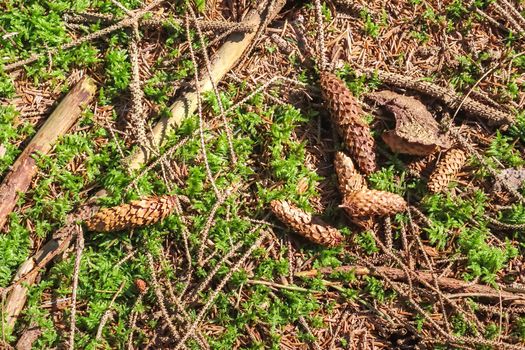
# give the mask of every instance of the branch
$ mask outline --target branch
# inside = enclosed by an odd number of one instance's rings
[[[2,229],[7,220],[9,214],[15,206],[18,199],[18,193],[27,191],[38,169],[34,157],[37,153],[46,154],[50,151],[53,145],[59,137],[67,132],[78,119],[83,109],[92,99],[96,90],[96,86],[91,78],[87,77],[78,82],[74,87],[66,96],[50,116],[31,141],[23,152],[16,161],[0,186],[0,230]]]
[[[508,301],[513,300],[525,300],[525,293],[511,292],[514,290],[503,287],[500,291],[489,286],[478,284],[474,284],[453,278],[445,277],[437,277],[437,282],[440,287],[454,292],[463,293],[468,293],[476,296],[497,299],[503,299]],[[335,268],[322,268],[297,272],[294,276],[301,277],[313,277],[319,274],[329,274],[339,272],[352,272],[356,275],[372,275],[380,277],[384,275],[396,281],[407,281],[407,275],[404,270],[385,266],[378,266],[372,269],[359,265],[354,265],[350,266],[342,266]],[[430,272],[411,271],[419,279],[430,283],[434,281],[433,276]]]
[[[243,33],[236,32],[230,35],[226,41],[211,59],[211,66],[210,73],[203,77],[199,84],[198,91],[202,94],[213,90],[213,83],[218,83],[235,65],[255,37],[255,32]],[[183,120],[192,115],[197,108],[197,89],[193,88],[185,93],[175,102],[170,106],[170,116],[161,118],[153,129],[150,141],[152,145],[157,145],[161,146],[165,141],[167,135],[173,130],[180,126]],[[263,5],[255,9],[251,10],[241,24],[251,27],[259,27],[267,17],[271,19],[277,15],[287,1],[279,0],[272,8],[272,13],[265,13]],[[137,169],[151,157],[146,147],[140,147],[131,155],[127,159],[130,169]]]

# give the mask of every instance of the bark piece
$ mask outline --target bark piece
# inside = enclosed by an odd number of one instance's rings
[[[375,153],[375,142],[371,134],[369,125],[364,120],[364,112],[343,81],[333,74],[325,71],[320,74],[320,82],[323,98],[330,112],[332,119],[349,150],[350,154],[356,161],[361,171],[367,175],[375,171],[377,167]]]
[[[344,197],[354,192],[362,190],[367,188],[366,182],[362,175],[357,172],[351,159],[351,158],[342,152],[337,152],[335,157],[334,164],[338,179],[339,187],[340,191]]]
[[[15,206],[18,199],[18,193],[27,191],[33,178],[37,172],[36,160],[32,157],[38,153],[46,154],[51,150],[52,146],[60,136],[66,133],[78,119],[83,109],[92,99],[96,91],[96,87],[92,79],[86,76],[74,86],[49,117],[45,123],[36,134],[12,166],[12,170],[7,174],[3,182],[0,186],[0,230],[2,229],[7,220],[9,214]]]
[[[164,196],[152,196],[139,200],[135,200],[128,203],[113,207],[102,209],[89,219],[85,221],[86,228],[91,231],[106,232],[118,231],[126,229],[137,228],[153,224],[162,220],[175,208],[175,198],[171,195]]]
[[[391,192],[365,189],[354,193],[345,197],[341,206],[352,218],[361,220],[365,218],[380,216],[392,215],[406,210],[407,204],[405,200],[400,196]]]
[[[423,156],[431,154],[439,148],[450,148],[450,143],[444,135],[440,133],[439,125],[432,115],[427,109],[423,103],[413,97],[401,95],[391,91],[386,90],[368,94],[367,97],[383,106],[388,111],[392,113],[395,119],[396,125],[394,130],[386,131],[381,135],[386,144],[395,152]]]
[[[201,94],[205,94],[213,89],[212,81],[218,83],[226,74],[231,69],[232,69],[252,42],[256,34],[256,30],[252,32],[242,33],[236,32],[231,34],[211,59],[211,74],[203,74],[200,83],[199,90]],[[192,88],[175,101],[170,107],[170,115],[166,117],[162,117],[153,129],[151,136],[151,145],[163,146],[167,136],[173,130],[180,126],[184,119],[192,115],[197,108],[198,104],[196,89]],[[280,11],[287,1],[284,0],[276,0],[270,8],[270,12],[266,12],[266,2],[262,2],[247,14],[245,18],[239,25],[245,25],[249,27],[258,27],[263,23],[269,23]],[[151,155],[146,147],[140,147],[131,155],[127,158],[127,162],[131,170],[139,168],[141,164],[150,159]]]
[[[449,183],[456,178],[456,176],[464,165],[466,163],[467,157],[466,153],[463,150],[455,148],[448,151],[440,161],[439,161],[429,179],[428,188],[432,193],[439,193],[445,191],[448,187]]]
[[[340,231],[321,220],[283,200],[273,200],[270,205],[272,212],[284,223],[297,233],[309,240],[313,242],[324,246],[333,247],[340,245],[343,241],[343,237]]]

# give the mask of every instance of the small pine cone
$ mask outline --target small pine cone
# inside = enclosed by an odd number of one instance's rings
[[[139,292],[141,294],[142,294],[146,293],[147,289],[147,284],[144,280],[140,279],[136,279],[134,282],[135,286]]]
[[[365,179],[357,172],[351,159],[345,153],[341,152],[337,152],[335,159],[334,164],[338,179],[340,192],[345,196],[357,191],[368,188]]]
[[[313,242],[324,246],[333,247],[340,245],[343,240],[343,237],[339,230],[327,224],[318,218],[313,217],[311,215],[283,200],[273,200],[270,205],[272,212],[283,222],[297,233],[309,240]]]
[[[453,180],[466,162],[467,156],[463,150],[455,148],[448,151],[438,163],[434,171],[430,176],[428,184],[428,189],[433,193],[437,193],[445,191],[448,187],[449,183]]]
[[[371,134],[369,126],[363,119],[365,113],[346,86],[344,82],[333,74],[328,72],[321,72],[320,79],[321,89],[323,98],[331,114],[333,122],[336,124],[338,131],[343,138],[350,152],[350,154],[356,161],[361,171],[367,175],[377,170],[375,154],[375,142]]]
[[[407,207],[406,201],[400,196],[390,192],[364,189],[349,195],[344,198],[343,203],[341,207],[345,209],[350,216],[355,219],[360,219],[378,216],[386,216],[405,211]]]
[[[153,196],[138,200],[131,201],[130,203],[108,208],[104,208],[99,211],[84,223],[89,231],[108,232],[141,227],[153,224],[164,219],[174,208],[175,204],[175,197],[171,195]]]

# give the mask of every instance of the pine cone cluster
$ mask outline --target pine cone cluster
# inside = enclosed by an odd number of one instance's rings
[[[351,217],[360,221],[363,219],[372,217],[392,215],[406,210],[407,204],[405,200],[400,196],[390,192],[364,189],[344,197],[343,203],[341,206],[349,215]]]
[[[94,216],[84,222],[86,227],[89,231],[107,232],[118,231],[128,229],[141,227],[153,224],[162,220],[175,208],[175,196],[168,195],[162,196],[152,196],[139,200],[135,200],[128,203],[113,207],[100,209]]]
[[[356,161],[361,171],[367,175],[377,170],[375,154],[375,143],[368,125],[363,119],[365,113],[350,92],[343,81],[331,73],[324,71],[320,75],[320,83],[323,98],[331,114],[333,122],[335,123],[339,133],[343,138],[348,148],[351,155]]]
[[[334,247],[340,245],[343,240],[343,237],[339,230],[329,225],[320,219],[315,217],[308,213],[283,200],[273,200],[270,204],[272,212],[284,223],[297,233],[309,240],[318,244],[329,247]]]
[[[454,179],[465,164],[467,159],[466,153],[460,149],[456,148],[448,151],[444,156],[437,164],[435,169],[430,176],[428,184],[428,189],[434,193],[439,193],[445,191],[448,187],[449,183]]]

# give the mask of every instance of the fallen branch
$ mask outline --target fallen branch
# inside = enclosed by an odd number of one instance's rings
[[[376,76],[384,83],[420,92],[439,99],[451,109],[459,108],[470,114],[478,116],[488,121],[489,123],[498,125],[505,124],[511,124],[516,120],[513,116],[493,107],[486,105],[467,96],[463,96],[454,91],[420,79],[395,73],[367,68],[361,68],[361,72],[370,77]]]
[[[503,287],[500,291],[489,286],[478,284],[474,284],[453,278],[445,277],[438,277],[437,282],[440,288],[459,293],[468,293],[472,295],[494,299],[502,299],[506,301],[519,300],[525,300],[525,293],[511,292],[514,290]],[[340,272],[350,272],[360,276],[372,275],[377,276],[385,275],[395,281],[407,281],[407,275],[405,271],[401,269],[385,266],[378,266],[372,269],[359,265],[343,266],[335,268],[323,268],[297,272],[294,276],[299,277],[314,277],[319,274],[328,274]],[[431,283],[434,281],[432,273],[420,271],[412,271],[421,280]]]
[[[198,89],[193,88],[185,93],[175,102],[170,106],[170,115],[160,119],[153,129],[150,141],[151,145],[157,145],[161,146],[165,141],[167,135],[174,129],[181,125],[184,119],[192,115],[198,107],[198,95],[197,90],[202,94],[213,90],[213,84],[218,83],[235,65],[255,37],[255,32],[245,33],[240,33],[236,32],[227,37],[226,41],[211,59],[211,66],[210,73],[205,75],[201,80]],[[286,1],[280,0],[272,7],[272,13],[265,13],[265,8],[264,4],[250,11],[242,22],[245,26],[259,27],[262,22],[268,19],[271,19],[280,12]],[[147,147],[139,147],[133,154],[128,157],[127,162],[130,169],[137,169],[142,164],[148,161],[151,155]]]
[[[86,77],[79,82],[74,87],[66,96],[50,116],[31,141],[23,152],[16,161],[0,186],[0,230],[2,229],[7,220],[9,214],[15,206],[18,199],[18,193],[27,191],[33,178],[38,171],[34,157],[37,153],[46,154],[50,151],[53,145],[59,137],[67,132],[78,119],[83,109],[92,99],[96,90],[96,86],[91,78]]]

